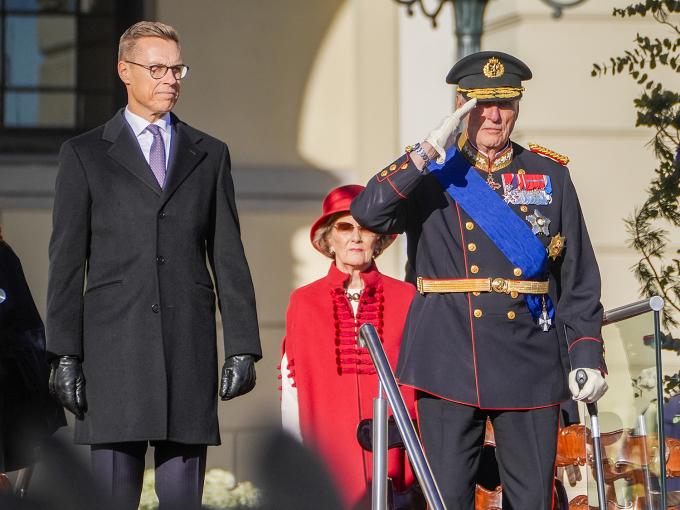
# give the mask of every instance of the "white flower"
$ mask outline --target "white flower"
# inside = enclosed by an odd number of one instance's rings
[[[250,482],[237,483],[233,474],[225,470],[219,469],[212,469],[206,472],[202,503],[203,506],[214,510],[226,510],[234,508],[250,508],[257,507],[260,503],[260,493]],[[155,491],[155,479],[153,469],[146,469],[144,475],[143,490],[139,510],[158,510],[158,501]]]

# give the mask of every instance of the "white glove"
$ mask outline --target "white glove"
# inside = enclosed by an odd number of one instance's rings
[[[429,142],[438,154],[437,163],[441,164],[445,163],[446,151],[455,140],[455,136],[459,133],[459,129],[462,119],[477,103],[477,99],[474,98],[468,101],[452,114],[443,119],[439,127],[428,134],[424,141]]]
[[[573,400],[582,401],[586,403],[593,403],[600,399],[608,389],[608,386],[600,371],[587,368],[572,370],[569,374],[568,378],[569,388],[573,396]],[[576,374],[578,370],[583,370],[587,376],[587,380],[582,389],[580,389],[576,380]]]

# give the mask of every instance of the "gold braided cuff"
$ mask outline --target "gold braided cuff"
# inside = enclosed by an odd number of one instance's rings
[[[502,278],[464,279],[425,279],[419,276],[417,279],[417,289],[421,294],[430,293],[473,292],[491,292],[492,290],[496,292],[509,294],[513,292],[525,294],[544,294],[548,292],[549,288],[549,282],[507,280]]]

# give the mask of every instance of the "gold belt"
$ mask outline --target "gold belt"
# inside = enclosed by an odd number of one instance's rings
[[[417,281],[417,289],[421,294],[430,293],[471,292],[491,292],[492,290],[496,292],[509,294],[513,292],[528,294],[544,294],[548,292],[549,286],[549,281],[525,281],[509,280],[500,278],[462,279],[426,279],[418,276]]]

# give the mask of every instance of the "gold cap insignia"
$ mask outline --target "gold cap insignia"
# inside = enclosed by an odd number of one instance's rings
[[[565,238],[558,233],[557,235],[553,237],[549,246],[548,247],[548,255],[554,260],[560,255],[565,245]]]
[[[492,57],[483,68],[484,75],[488,78],[497,78],[503,75],[505,70],[502,64],[496,57]]]

